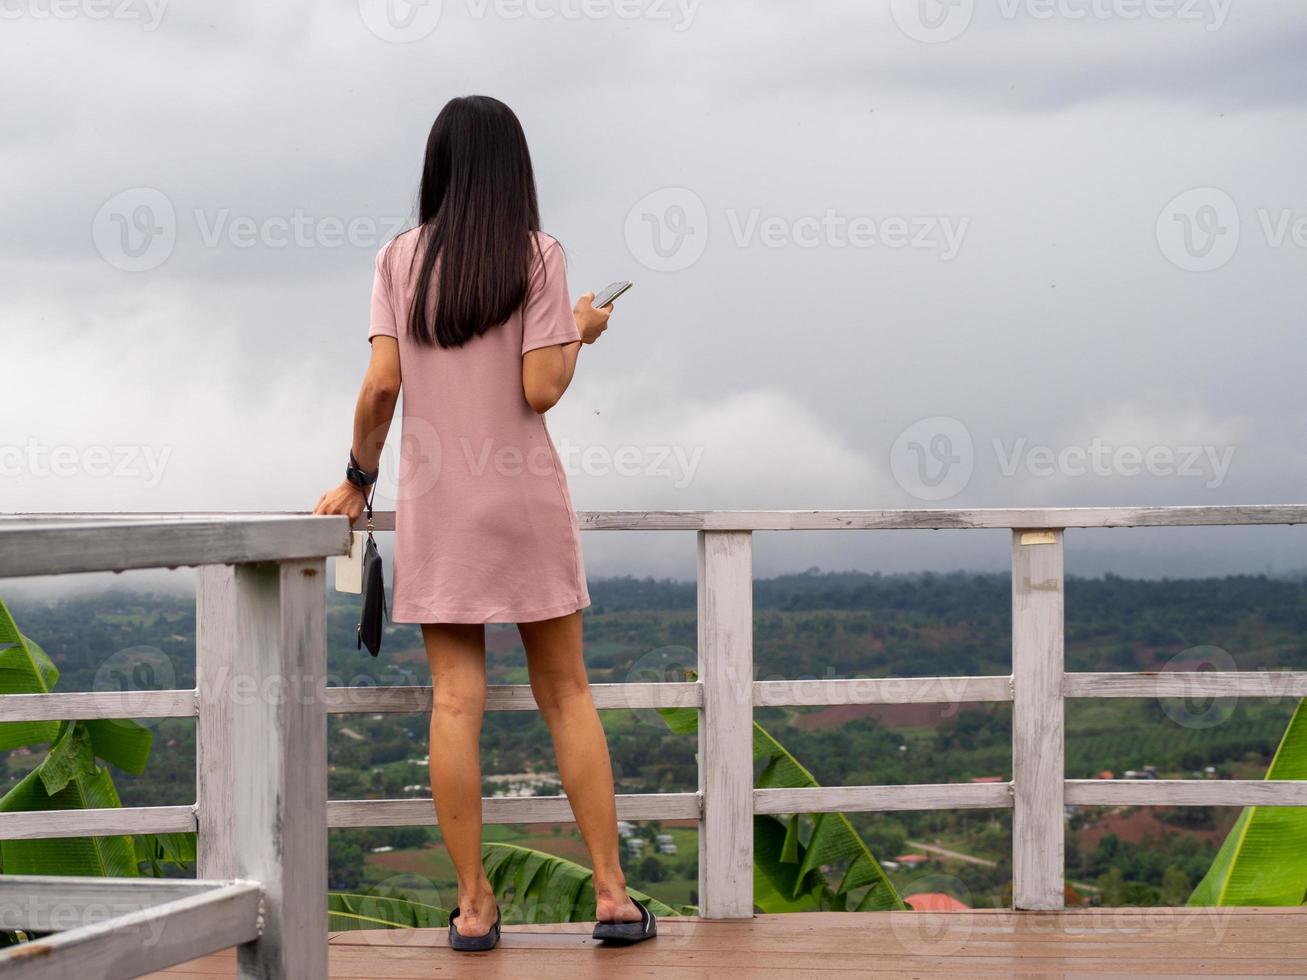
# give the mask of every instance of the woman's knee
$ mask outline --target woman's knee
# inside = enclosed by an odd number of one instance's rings
[[[591,700],[590,688],[584,674],[578,675],[572,672],[557,674],[550,673],[544,676],[532,676],[531,687],[538,707],[542,714],[548,717],[561,714],[569,708],[579,705],[584,706]]]
[[[484,711],[486,696],[486,686],[484,677],[466,672],[450,672],[433,678],[433,712],[448,717],[479,717]]]

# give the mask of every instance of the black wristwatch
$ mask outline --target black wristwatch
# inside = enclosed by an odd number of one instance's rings
[[[348,482],[365,491],[369,487],[376,483],[380,470],[369,472],[361,468],[351,449],[345,476]]]

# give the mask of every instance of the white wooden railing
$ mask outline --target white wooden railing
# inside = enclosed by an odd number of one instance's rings
[[[695,681],[595,685],[600,708],[696,707],[701,711],[698,792],[618,796],[618,816],[627,820],[699,819],[699,905],[708,919],[752,915],[752,817],[758,813],[1013,808],[1014,905],[1019,909],[1057,909],[1064,902],[1064,805],[1307,805],[1307,781],[1066,780],[1064,765],[1064,699],[1074,698],[1307,696],[1307,672],[1063,673],[1063,530],[1084,527],[1307,524],[1307,505],[1290,506],[871,511],[582,513],[586,530],[693,530],[699,532],[698,675]],[[103,915],[42,943],[55,950],[95,950],[101,964],[108,943],[130,952],[111,976],[131,976],[218,948],[239,945],[242,977],[326,977],[324,901],[327,827],[432,825],[430,799],[326,801],[326,714],[407,713],[430,709],[430,687],[325,688],[325,557],[345,551],[349,532],[343,519],[268,515],[0,516],[0,577],[164,566],[202,566],[198,577],[197,690],[0,696],[0,720],[197,716],[198,785],[195,805],[0,815],[0,839],[199,830],[199,882],[165,896],[138,883],[0,878],[0,928],[42,928],[49,903],[73,904],[116,890],[163,923],[174,942],[141,943],[106,927]],[[1012,531],[1013,674],[1006,677],[937,677],[754,681],[751,545],[753,531],[934,529],[997,528]],[[998,702],[1013,702],[1013,780],[1005,783],[754,789],[750,725],[754,706]],[[565,797],[485,799],[483,813],[490,824],[571,820]],[[0,958],[21,977],[73,976],[64,959],[25,956],[18,946]],[[505,684],[490,689],[487,710],[532,710],[529,687]],[[195,904],[226,909],[222,928],[196,928],[186,917]],[[393,528],[393,515],[378,515],[381,530]],[[250,914],[252,895],[263,912],[257,920]]]

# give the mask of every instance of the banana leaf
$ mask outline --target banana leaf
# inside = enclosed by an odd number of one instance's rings
[[[48,742],[49,750],[33,770],[0,799],[0,813],[114,807],[122,806],[110,772],[97,764],[97,757],[135,774],[145,771],[153,739],[152,731],[131,720],[0,722],[0,751]],[[136,845],[127,835],[110,837],[0,841],[0,867],[10,874],[137,876]],[[0,695],[51,693],[60,673],[39,645],[21,633],[7,606],[0,600]]]
[[[1307,807],[1252,806],[1244,809],[1222,845],[1207,873],[1192,893],[1187,904],[1191,906],[1299,906],[1307,899]],[[1299,702],[1265,776],[1267,780],[1307,780],[1307,703],[1306,699]]]
[[[755,857],[755,905],[765,912],[817,910],[873,911],[905,909],[904,903],[865,843],[842,813],[794,814],[783,820],[766,814],[754,817]],[[753,723],[753,759],[764,764],[756,783],[757,788],[799,788],[820,786],[811,773],[761,725]],[[698,731],[698,710],[691,708],[659,709],[664,721],[674,733],[689,734]],[[821,866],[849,862],[839,885],[831,888]]]
[[[39,694],[50,693],[58,679],[59,672],[46,653],[34,642],[22,635],[5,603],[0,599],[0,694]],[[33,722],[0,722],[0,751],[55,741],[60,731],[60,723],[56,721]]]
[[[523,923],[594,921],[596,905],[591,871],[574,862],[539,851],[510,844],[492,843],[483,846],[483,864],[495,894],[504,900],[511,896],[514,920]],[[679,911],[635,889],[628,889],[629,894],[647,905],[656,916],[666,917],[679,915]]]
[[[415,901],[406,897],[336,892],[328,892],[328,929],[338,931],[373,929],[425,928],[445,928],[448,923],[449,910]]]
[[[185,872],[193,869],[197,860],[197,836],[194,832],[183,833],[143,834],[132,837],[138,864],[147,866],[149,875],[153,877],[164,877],[169,869]]]
[[[5,874],[107,876],[129,877],[138,875],[135,851],[132,839],[126,835],[90,838],[71,838],[0,841],[0,860]],[[54,794],[47,793],[39,767],[25,777],[0,799],[0,812],[20,812],[115,807],[122,805],[108,770],[98,770],[94,776],[70,779]]]

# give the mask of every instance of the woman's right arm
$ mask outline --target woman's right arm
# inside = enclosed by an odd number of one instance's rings
[[[523,388],[526,399],[531,408],[539,414],[543,414],[555,406],[569,387],[573,378],[581,345],[594,343],[606,329],[612,312],[612,305],[599,309],[593,308],[594,293],[587,293],[578,300],[573,314],[580,337],[579,341],[530,350],[523,355]]]

